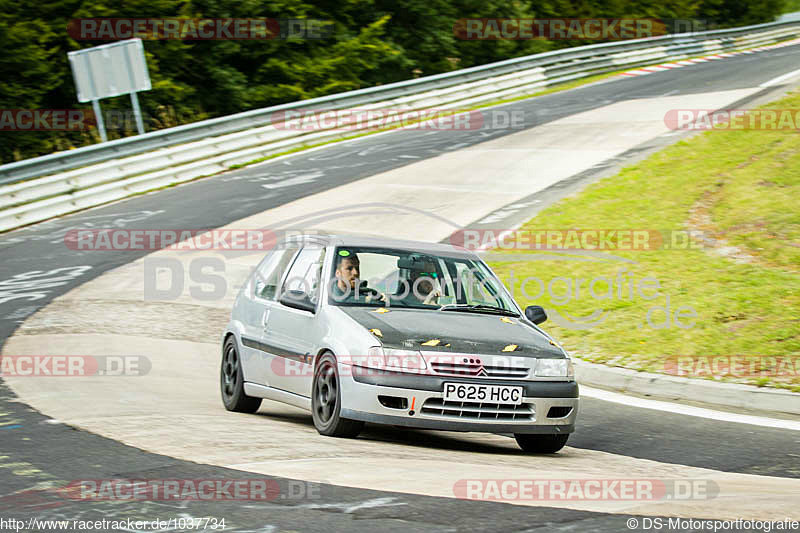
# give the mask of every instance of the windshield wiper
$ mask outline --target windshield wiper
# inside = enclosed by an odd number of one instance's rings
[[[518,313],[499,307],[481,304],[447,304],[440,307],[438,311],[458,311],[479,312],[504,315],[507,316],[519,317]]]

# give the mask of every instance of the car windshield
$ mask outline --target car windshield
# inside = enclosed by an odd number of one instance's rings
[[[518,315],[518,310],[503,288],[501,283],[482,261],[476,259],[390,249],[341,247],[335,250],[333,263],[329,279],[329,303],[336,305],[410,308],[448,311]]]

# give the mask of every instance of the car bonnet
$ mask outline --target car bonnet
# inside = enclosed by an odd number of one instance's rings
[[[349,306],[339,306],[341,310],[377,337],[384,346],[403,349],[417,349],[422,351],[452,353],[501,354],[518,356],[560,358],[564,356],[560,348],[552,341],[519,318],[469,312],[378,308]]]

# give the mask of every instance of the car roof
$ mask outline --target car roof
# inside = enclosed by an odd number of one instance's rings
[[[296,235],[286,238],[283,242],[314,241],[327,246],[338,246],[358,248],[381,248],[441,255],[455,257],[477,259],[477,254],[464,248],[447,243],[439,243],[389,238],[377,235],[348,233],[333,233],[318,231],[320,232],[309,232],[302,235]]]

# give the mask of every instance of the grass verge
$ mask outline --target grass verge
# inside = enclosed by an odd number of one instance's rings
[[[691,248],[615,251],[601,262],[571,253],[516,252],[491,265],[505,282],[513,270],[515,296],[522,305],[537,304],[555,311],[546,326],[576,356],[590,361],[646,371],[675,373],[676,357],[692,357],[678,372],[683,375],[800,390],[800,133],[797,129],[780,131],[716,129],[682,141],[546,209],[525,224],[520,230],[619,229],[702,232],[704,238],[691,240]],[[800,110],[800,91],[763,107]],[[521,294],[520,280],[530,277],[543,282],[528,285],[528,297]],[[644,278],[658,279],[658,289],[651,289],[653,282]],[[592,326],[575,330],[576,324]]]

